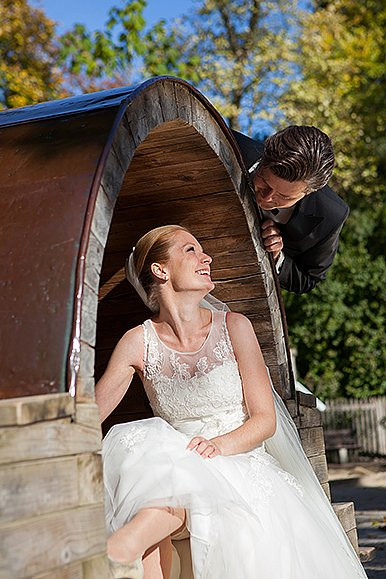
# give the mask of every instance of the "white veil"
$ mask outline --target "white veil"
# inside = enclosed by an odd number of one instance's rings
[[[295,424],[282,399],[273,386],[268,367],[266,368],[271,384],[276,416],[276,430],[273,436],[265,440],[265,447],[268,453],[277,460],[281,468],[294,476],[303,488],[304,500],[311,505],[315,518],[331,537],[335,537],[337,549],[340,549],[342,559],[347,558],[347,563],[352,565],[353,573],[352,578],[368,579],[366,574],[355,550],[342,526],[305,453]],[[146,293],[139,281],[134,268],[133,251],[126,262],[126,273],[128,281],[132,284],[146,305],[154,312],[154,308],[150,307]],[[215,311],[231,311],[227,305],[213,296],[209,292],[199,305]]]

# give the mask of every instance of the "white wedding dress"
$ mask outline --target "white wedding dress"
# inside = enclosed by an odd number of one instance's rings
[[[155,417],[113,426],[103,441],[104,474],[106,495],[106,516],[109,534],[126,524],[141,508],[148,506],[180,506],[186,508],[195,579],[343,579],[366,578],[365,572],[302,451],[309,479],[299,480],[289,472],[267,451],[269,439],[251,451],[229,456],[203,459],[197,452],[185,449],[194,434],[209,438],[226,433],[242,425],[247,419],[240,376],[226,325],[226,312],[213,312],[211,329],[202,347],[196,352],[183,353],[172,350],[159,339],[151,320],[144,321],[144,386]],[[281,455],[286,462],[286,448]]]

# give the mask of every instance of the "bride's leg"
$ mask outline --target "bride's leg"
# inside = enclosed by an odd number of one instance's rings
[[[136,514],[131,521],[115,532],[109,538],[107,544],[107,549],[109,556],[113,559],[122,563],[128,562],[132,562],[141,557],[146,550],[160,542],[182,526],[185,520],[185,510],[182,508],[164,507],[153,507],[143,509]]]
[[[144,575],[144,579],[169,579],[172,566],[172,556],[173,558],[171,539],[169,535],[157,545],[147,550],[144,555],[143,559]]]

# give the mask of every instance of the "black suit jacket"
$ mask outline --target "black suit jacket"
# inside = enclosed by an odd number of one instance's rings
[[[285,224],[278,224],[282,234],[284,261],[280,270],[279,277],[280,285],[285,289],[299,294],[308,292],[314,288],[316,284],[326,278],[326,273],[332,263],[338,247],[339,237],[343,225],[349,214],[349,207],[330,187],[326,186],[319,190],[313,192],[297,202],[289,221]],[[250,138],[236,131],[232,131],[240,149],[247,170],[261,157],[263,150],[263,143]]]

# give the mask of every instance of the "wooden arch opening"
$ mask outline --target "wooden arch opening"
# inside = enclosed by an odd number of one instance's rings
[[[80,338],[81,349],[79,375],[77,382],[77,397],[87,396],[104,370],[113,349],[123,333],[151,315],[124,276],[124,262],[132,247],[141,236],[153,227],[173,223],[185,226],[196,236],[213,259],[212,266],[213,278],[216,283],[214,295],[227,303],[232,310],[247,314],[253,323],[275,386],[283,397],[289,397],[288,367],[280,308],[269,261],[261,246],[251,192],[245,175],[236,154],[232,136],[226,127],[214,117],[209,107],[190,90],[188,85],[165,80],[144,89],[124,111],[114,134],[96,199],[86,255]],[[151,416],[143,388],[137,380],[106,423],[105,428],[119,422]],[[92,372],[95,355],[95,378]]]

